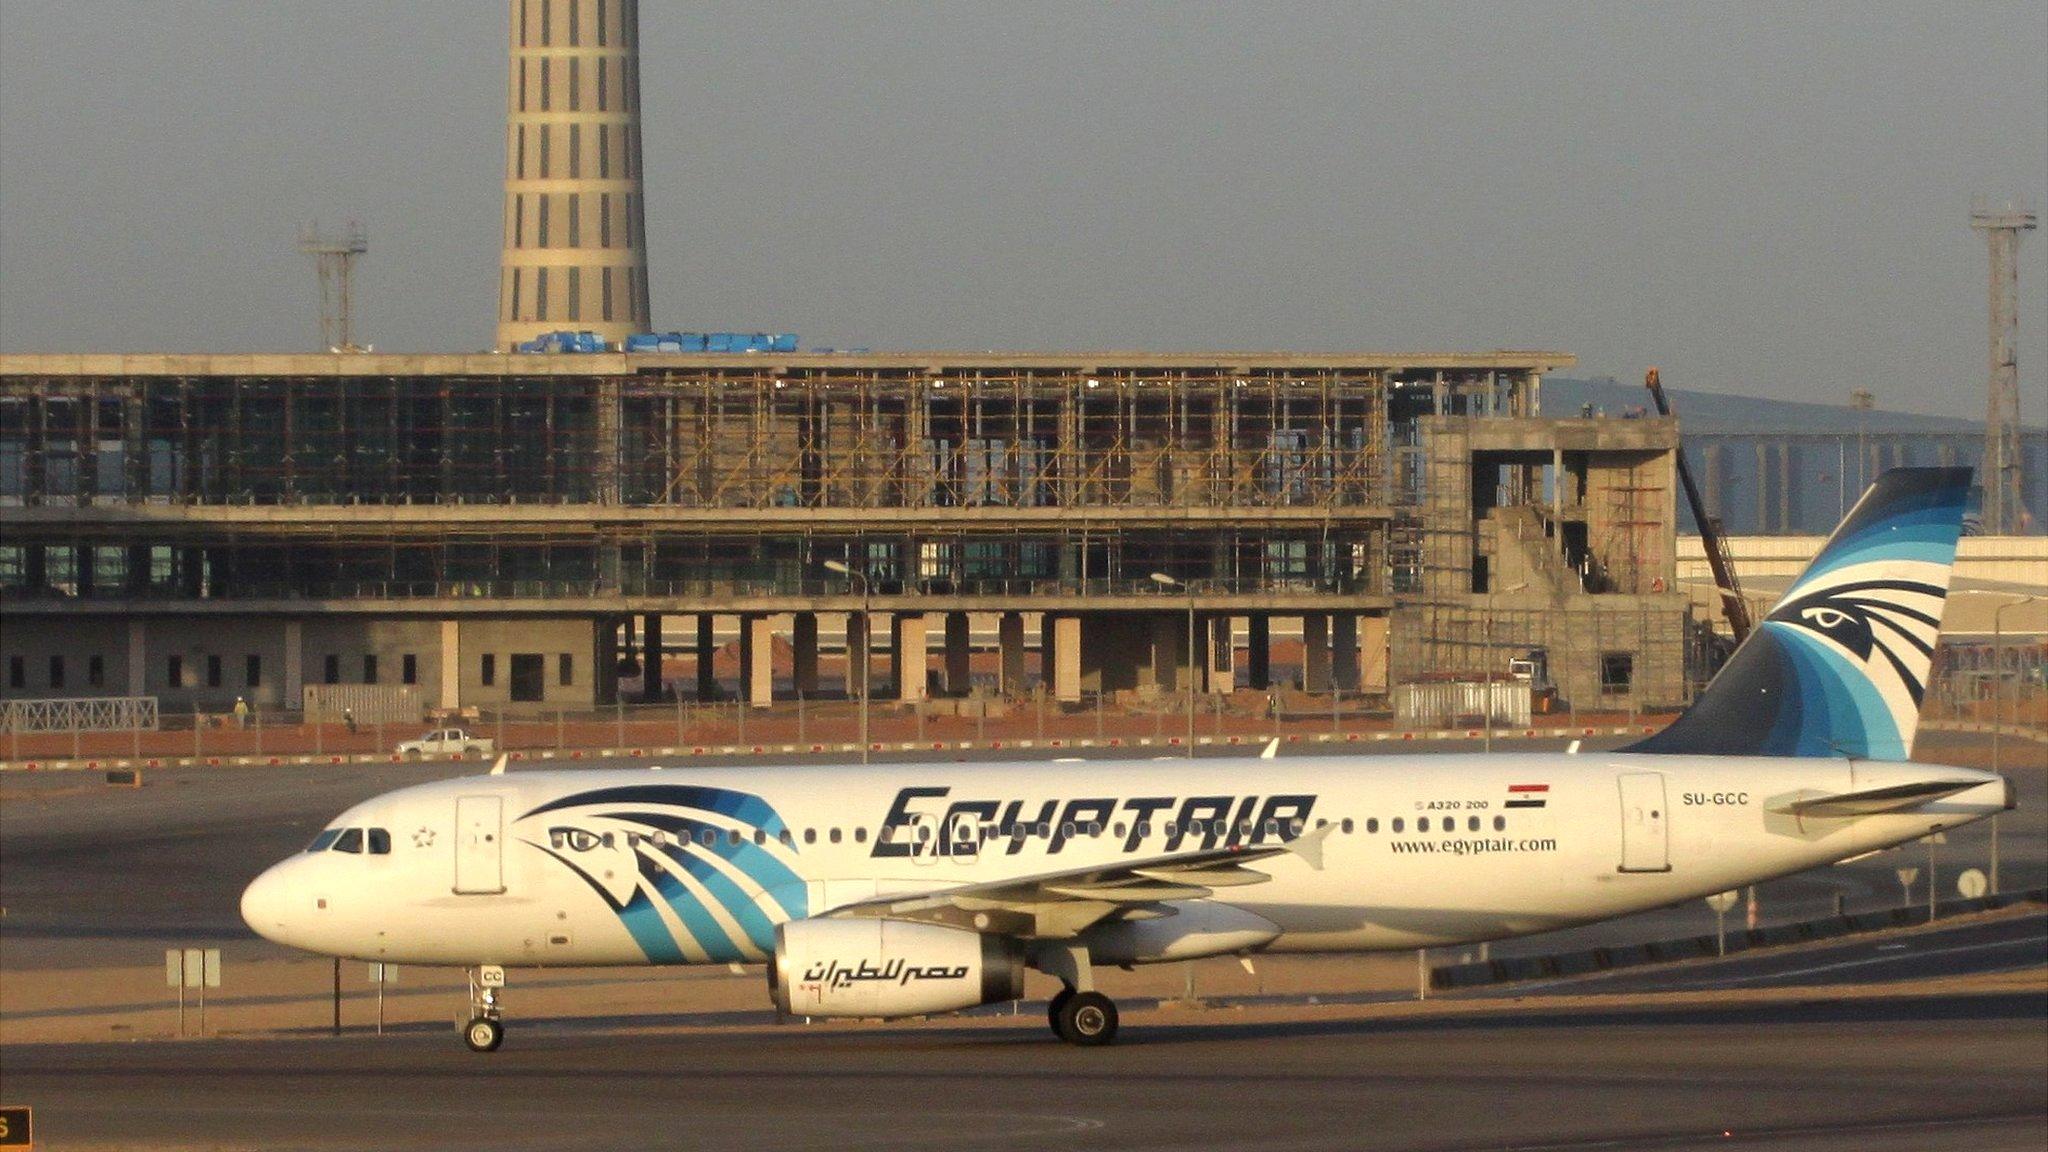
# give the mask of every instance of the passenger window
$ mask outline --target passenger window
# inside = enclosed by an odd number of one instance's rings
[[[1278,835],[1278,821],[1270,819],[1264,822],[1264,827],[1263,831],[1265,836],[1273,836]]]
[[[1428,817],[1423,817],[1418,819],[1417,824],[1417,831],[1427,833],[1430,829],[1430,821]]]
[[[1368,834],[1376,834],[1379,829],[1379,823],[1377,818],[1368,818],[1365,824],[1365,829]]]
[[[1061,834],[1064,838],[1071,839],[1075,834],[1075,825],[1071,822],[1064,822],[1061,826]]]
[[[714,846],[717,836],[716,830],[706,829],[699,834],[699,839],[702,844],[707,847]]]
[[[1122,822],[1118,822],[1113,825],[1112,834],[1119,839],[1124,838],[1126,830],[1125,826]]]
[[[1340,829],[1343,834],[1351,834],[1354,829],[1354,823],[1353,819],[1348,817],[1342,819],[1340,823]]]
[[[862,827],[857,827],[853,832],[855,842],[861,844],[865,844],[867,837],[866,827]]]
[[[756,829],[753,835],[753,840],[756,845],[760,845],[765,844],[767,838],[764,830]]]
[[[1136,827],[1136,834],[1140,840],[1151,838],[1152,832],[1149,822],[1140,822]]]
[[[836,844],[841,843],[842,834],[839,828],[835,827],[829,830],[828,838],[831,844]]]
[[[665,831],[657,830],[651,834],[651,842],[657,847],[664,847],[667,842],[667,837]]]
[[[1391,830],[1395,833],[1401,833],[1404,829],[1404,819],[1399,817],[1392,819]]]
[[[309,853],[325,851],[329,849],[341,833],[340,829],[329,828],[320,832],[308,846],[305,851]]]
[[[368,849],[371,854],[389,854],[391,849],[391,841],[389,831],[383,828],[369,828],[368,833]]]
[[[1098,822],[1090,822],[1087,826],[1088,835],[1092,837],[1099,837],[1102,831],[1102,825]]]
[[[333,847],[335,851],[358,854],[362,853],[363,843],[363,834],[361,828],[350,828],[343,831],[334,843]]]
[[[1228,826],[1227,821],[1218,819],[1213,822],[1213,832],[1216,836],[1221,837],[1227,835]]]
[[[815,844],[817,839],[816,830],[811,828],[804,829],[803,839],[805,844],[810,845]]]
[[[1480,819],[1476,816],[1472,816],[1468,818],[1467,827],[1468,831],[1476,832],[1480,830]]]
[[[613,848],[615,843],[614,838],[614,834],[610,832],[606,832],[601,835],[600,840],[602,846],[607,849]]]
[[[792,833],[785,829],[778,834],[778,838],[783,845],[793,845],[794,841]]]
[[[727,836],[728,846],[738,846],[742,840],[742,834],[738,829],[728,830]]]
[[[1292,836],[1298,837],[1303,834],[1305,827],[1305,822],[1299,818],[1295,818],[1289,821],[1289,829]]]
[[[1502,831],[1505,827],[1505,820],[1503,815],[1496,815],[1493,819],[1493,827],[1495,831]]]

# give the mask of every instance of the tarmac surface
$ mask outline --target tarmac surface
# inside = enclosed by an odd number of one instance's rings
[[[1505,1008],[1477,1013],[1353,1018],[1298,1014],[1211,1023],[1212,1014],[1132,1018],[1119,1046],[1083,1051],[1056,1043],[1037,1022],[697,1031],[667,1034],[528,1028],[488,1058],[461,1051],[449,1029],[399,1038],[19,1048],[7,1054],[7,1096],[35,1104],[47,1148],[678,1148],[770,1150],[874,1147],[1510,1150],[1756,1148],[1867,1152],[1948,1147],[1997,1152],[2048,1147],[2047,1021],[2039,992],[1757,1005]]]

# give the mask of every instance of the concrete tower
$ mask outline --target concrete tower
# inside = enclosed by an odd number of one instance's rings
[[[638,0],[511,0],[505,211],[496,346],[502,352],[543,332],[566,329],[594,331],[613,341],[647,329],[649,317],[639,115]]]
[[[2017,255],[2022,231],[2036,228],[2036,215],[2013,203],[1995,204],[1981,200],[1972,206],[1971,225],[1986,234],[1989,250],[1990,281],[1989,368],[1986,447],[1978,478],[1983,490],[1982,519],[1984,533],[1995,535],[2017,534],[2021,529],[2024,513],[2019,436],[2019,394],[2016,361],[2017,335]]]

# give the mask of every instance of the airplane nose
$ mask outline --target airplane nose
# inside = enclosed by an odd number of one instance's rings
[[[287,913],[289,881],[283,874],[288,866],[281,863],[266,870],[248,885],[241,898],[240,911],[245,923],[260,936],[280,944],[291,945]]]

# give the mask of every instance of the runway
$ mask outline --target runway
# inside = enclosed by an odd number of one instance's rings
[[[1313,1012],[1134,1016],[1123,1045],[1094,1051],[1056,1044],[1037,1021],[668,1032],[656,1034],[527,1028],[491,1058],[462,1052],[449,1029],[399,1038],[17,1048],[7,1054],[8,1097],[33,1102],[50,1148],[680,1148],[770,1150],[880,1147],[1505,1150],[1755,1148],[1878,1152],[1938,1146],[2037,1152],[2048,1140],[2042,997],[2023,994],[1729,1006],[1568,1007],[1364,1018]]]

